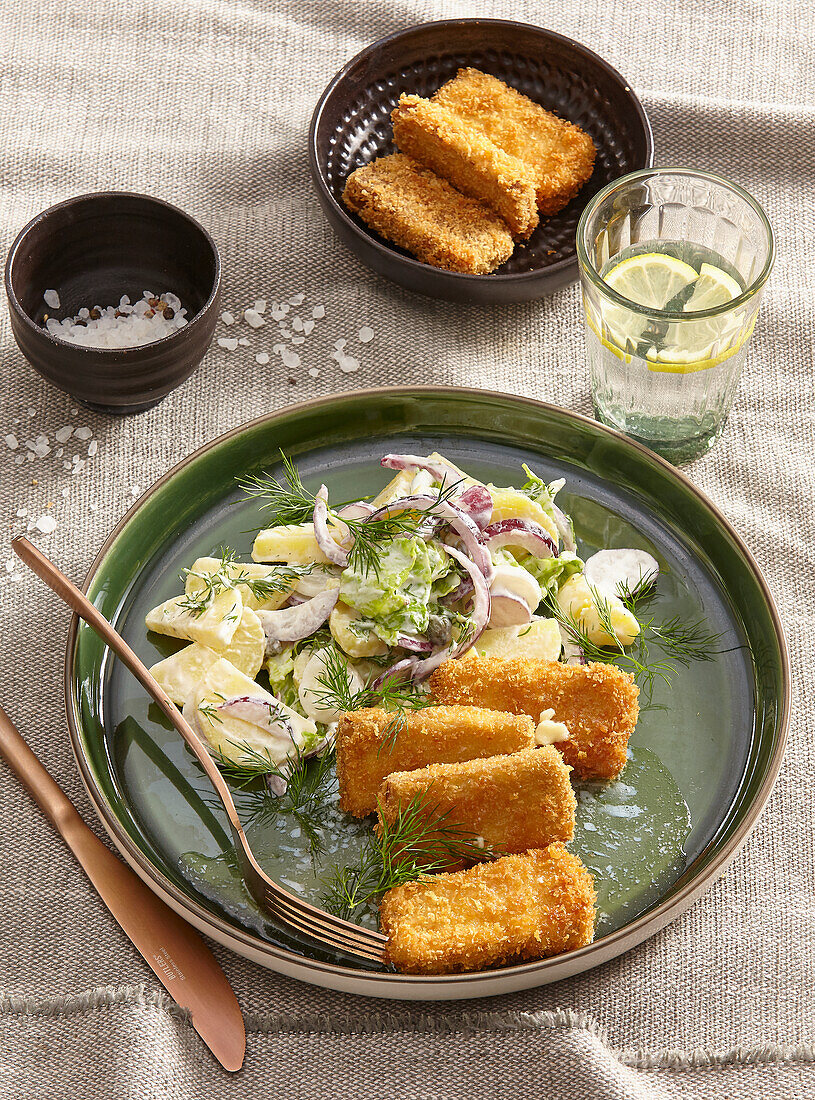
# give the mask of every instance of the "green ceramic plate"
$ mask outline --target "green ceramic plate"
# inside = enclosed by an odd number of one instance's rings
[[[151,887],[203,932],[266,966],[332,988],[388,997],[455,998],[506,992],[558,979],[601,963],[648,937],[685,909],[720,874],[754,826],[780,766],[787,720],[788,664],[783,635],[771,597],[752,557],[722,516],[680,473],[646,450],[591,420],[530,400],[474,390],[407,389],[357,392],[295,406],[241,427],[195,453],[158,482],[128,513],[102,548],[85,584],[90,597],[148,665],[177,646],[144,632],[144,613],[180,590],[179,573],[196,557],[227,545],[247,557],[260,520],[256,503],[241,501],[235,477],[275,467],[281,448],[295,459],[307,484],[327,483],[335,500],[377,491],[387,478],[378,457],[391,450],[424,453],[437,449],[480,479],[517,485],[525,461],[549,480],[563,476],[567,483],[559,502],[573,517],[583,555],[603,547],[639,546],[656,555],[662,570],[653,615],[703,619],[721,638],[715,659],[678,669],[670,686],[658,681],[632,739],[629,762],[619,782],[606,786],[583,784],[578,791],[578,824],[573,847],[596,876],[600,912],[595,944],[562,957],[472,975],[430,978],[397,975],[314,949],[266,919],[251,902],[238,875],[223,812],[198,764],[139,687],[88,627],[73,622],[65,670],[68,717],[79,767],[97,811],[119,850]],[[332,810],[325,831],[325,852],[314,862],[298,822],[283,815],[271,819],[251,792],[238,798],[253,846],[268,872],[313,901],[331,864],[351,862],[369,827]]]

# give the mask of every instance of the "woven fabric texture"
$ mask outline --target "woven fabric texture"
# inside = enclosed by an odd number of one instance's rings
[[[305,140],[310,113],[322,89],[343,62],[376,37],[429,18],[481,14],[542,23],[589,45],[620,69],[641,96],[653,122],[658,163],[707,168],[740,182],[765,206],[777,233],[778,254],[732,417],[717,449],[687,470],[741,533],[766,574],[788,631],[795,684],[790,743],[778,786],[758,827],[728,872],[687,914],[636,950],[575,980],[490,1001],[415,1005],[366,1001],[302,985],[215,948],[248,1018],[247,1068],[237,1080],[222,1074],[131,946],[38,810],[0,765],[0,1097],[175,1097],[377,1097],[405,1087],[422,1099],[484,1094],[554,1097],[801,1097],[815,1094],[811,1039],[815,1008],[815,902],[813,898],[813,657],[805,630],[815,617],[808,549],[815,543],[812,380],[815,100],[813,24],[780,1],[568,0],[549,11],[528,0],[463,5],[449,0],[235,2],[231,0],[89,0],[81,6],[41,0],[35,5],[0,4],[0,243],[4,253],[25,221],[54,202],[88,191],[115,188],[151,193],[182,206],[207,224],[223,253],[225,309],[304,293],[304,307],[326,307],[293,368],[283,367],[262,333],[234,352],[214,346],[193,378],[150,413],[121,421],[89,413],[40,380],[13,343],[5,309],[0,315],[0,518],[9,536],[46,511],[58,520],[54,534],[34,537],[77,582],[107,534],[139,492],[194,448],[243,421],[296,400],[362,386],[420,383],[479,386],[538,397],[584,413],[591,411],[576,287],[534,304],[487,309],[456,306],[411,296],[362,268],[331,234],[309,184]],[[0,550],[0,700],[88,822],[101,834],[74,766],[65,730],[61,668],[69,616],[58,601]],[[53,434],[63,425],[90,428],[99,451],[73,436],[58,457]],[[361,367],[343,375],[330,353],[342,337]],[[44,458],[15,460],[41,431],[53,448]],[[363,324],[376,333],[370,344],[357,341]]]

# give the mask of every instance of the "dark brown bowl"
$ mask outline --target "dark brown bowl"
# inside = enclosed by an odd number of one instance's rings
[[[111,414],[135,413],[152,407],[186,379],[199,364],[211,342],[217,320],[220,291],[220,259],[214,241],[198,222],[176,207],[155,198],[124,192],[103,192],[72,198],[41,213],[20,232],[9,252],[4,271],[13,334],[24,356],[39,374],[86,405]],[[176,293],[187,310],[188,325],[151,344],[123,349],[86,348],[53,337],[43,325],[46,314],[61,318],[75,315],[81,307],[116,305],[125,293],[135,302],[146,288]],[[50,310],[42,296],[49,287],[58,290],[60,309]]]
[[[310,168],[320,201],[338,236],[367,266],[404,287],[429,296],[456,301],[490,303],[534,300],[577,280],[576,227],[584,206],[606,184],[636,169],[649,167],[653,160],[652,132],[644,110],[622,75],[589,49],[556,33],[534,26],[503,20],[465,19],[426,23],[379,40],[348,62],[327,87],[314,110],[309,137]],[[417,260],[379,236],[345,208],[341,195],[348,176],[358,167],[394,150],[390,114],[402,93],[429,96],[464,66],[472,66],[493,74],[563,118],[577,124],[591,136],[598,150],[594,173],[576,197],[563,211],[543,221],[524,247],[517,246],[513,255],[494,275],[470,275],[438,269]]]

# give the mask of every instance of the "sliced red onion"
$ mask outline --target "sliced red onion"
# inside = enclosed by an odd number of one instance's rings
[[[336,511],[336,515],[345,519],[359,519],[370,515],[376,510],[374,506],[362,501],[351,503],[346,505]]]
[[[482,634],[490,618],[491,595],[486,581],[479,567],[463,553],[454,547],[445,546],[445,550],[466,569],[474,585],[472,620],[472,633],[464,639],[440,649],[429,657],[415,664],[412,671],[412,677],[415,682],[420,682],[425,679],[438,667],[447,660],[455,658],[470,648]]]
[[[287,781],[282,775],[272,774],[268,774],[265,778],[266,785],[270,793],[274,796],[281,797],[286,793],[288,785]]]
[[[491,591],[491,611],[489,621],[489,627],[501,627],[525,624],[531,622],[533,611],[524,599],[517,594],[495,586]]]
[[[418,653],[431,653],[433,646],[427,639],[413,635],[401,634],[397,638],[397,646],[410,651]]]
[[[380,690],[384,683],[392,679],[398,682],[411,679],[413,669],[418,662],[416,657],[409,657],[401,659],[391,666],[383,671],[373,682],[371,686],[374,691]]]
[[[325,485],[321,485],[316,495],[313,513],[313,522],[315,538],[320,549],[329,561],[344,568],[348,563],[348,551],[341,548],[333,538],[329,532],[327,524],[327,505],[328,491]]]
[[[318,595],[295,606],[273,611],[261,610],[256,612],[269,642],[294,642],[309,636],[327,620],[339,597],[339,588],[326,590]]]
[[[493,498],[485,486],[476,485],[469,488],[459,496],[456,502],[456,506],[469,516],[481,531],[489,524],[494,507]]]
[[[398,499],[383,506],[371,515],[370,519],[379,518],[394,513],[405,511],[426,511],[443,518],[461,539],[469,555],[488,582],[492,579],[494,569],[490,555],[486,548],[480,531],[473,520],[448,501],[422,494],[417,494]]]
[[[498,521],[486,527],[483,533],[484,542],[491,548],[497,548],[507,545],[521,547],[537,558],[546,558],[557,556],[557,547],[547,532],[538,524],[519,518],[511,518]]]
[[[288,598],[281,606],[283,608],[287,608],[297,606],[305,602],[307,598],[296,593],[292,593]]]
[[[565,664],[570,665],[585,665],[587,661],[582,647],[576,643],[574,639],[562,625],[559,627],[564,655],[566,658]]]
[[[217,707],[217,711],[226,712],[234,717],[248,722],[268,732],[276,734],[284,733],[294,741],[294,729],[291,722],[278,706],[261,697],[245,696],[235,696],[227,699]]]
[[[395,470],[409,469],[413,468],[425,470],[437,481],[443,482],[448,486],[461,481],[461,473],[451,465],[443,461],[429,459],[407,454],[388,454],[381,459],[381,466]]]
[[[571,523],[565,514],[556,504],[552,503],[551,508],[554,521],[559,534],[563,543],[563,549],[570,553],[576,553],[576,546]]]
[[[459,602],[467,598],[473,592],[474,586],[469,576],[461,579],[459,586],[448,594],[441,598],[440,602],[446,606]]]

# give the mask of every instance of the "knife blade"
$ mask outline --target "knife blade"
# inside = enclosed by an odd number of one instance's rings
[[[147,887],[133,871],[120,861],[91,831],[68,798],[34,754],[4,710],[0,706],[0,754],[70,848],[109,910],[174,1000],[190,1012],[192,1025],[224,1068],[236,1072],[243,1064],[246,1043],[244,1022],[237,999],[220,966],[197,932]]]

